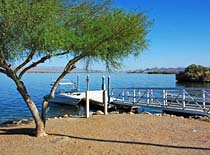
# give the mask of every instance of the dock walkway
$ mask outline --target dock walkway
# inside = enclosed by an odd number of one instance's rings
[[[195,115],[202,115],[209,116],[210,114],[210,90],[208,89],[187,89],[167,88],[113,88],[110,94],[110,98],[114,99],[111,104],[119,105],[134,106],[149,107],[154,108],[158,108],[162,109],[163,112],[180,113],[190,114]]]

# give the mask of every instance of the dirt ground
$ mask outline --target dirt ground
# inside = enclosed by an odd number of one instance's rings
[[[51,120],[47,120],[47,132],[49,135],[45,137],[37,138],[30,135],[33,130],[34,124],[32,123],[26,125],[22,125],[14,127],[0,127],[0,155],[109,155],[125,155],[123,154],[132,155],[206,155],[210,155],[210,123],[202,121],[171,117],[167,116],[158,116],[139,114],[134,115],[124,114],[116,114],[118,115],[98,116],[92,116],[88,119],[84,118],[70,118]]]

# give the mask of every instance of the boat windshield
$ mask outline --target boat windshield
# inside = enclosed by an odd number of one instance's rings
[[[76,84],[72,82],[63,82],[59,83],[59,84],[56,90],[56,93],[63,93],[66,92],[64,93],[73,92],[77,92],[78,91],[76,87]]]

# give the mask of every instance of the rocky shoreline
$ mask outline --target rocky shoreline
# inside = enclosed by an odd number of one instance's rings
[[[210,123],[210,116],[198,116],[198,115],[186,117],[182,116],[172,115],[164,113],[155,113],[155,114],[148,112],[142,112],[138,113],[130,112],[124,112],[120,113],[119,111],[112,111],[108,113],[110,114],[109,115],[117,114],[121,114],[138,115],[140,114],[147,115],[160,116],[158,117],[165,116],[175,118],[185,119],[183,118],[190,119],[194,119],[202,121],[205,121]],[[25,125],[30,123],[33,122],[33,119],[31,118],[27,119],[25,119],[15,120],[7,121],[0,124],[0,127],[9,127],[21,125]],[[47,120],[55,120],[59,119],[74,118],[83,118],[87,117],[85,115],[81,116],[74,116],[66,114],[65,115],[56,117],[47,118]],[[93,115],[104,115],[104,113],[100,110],[95,111],[97,112],[90,112],[90,116]]]

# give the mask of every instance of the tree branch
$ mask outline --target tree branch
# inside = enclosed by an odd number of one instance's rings
[[[0,67],[0,72],[6,74],[7,74],[6,70]]]
[[[50,93],[50,98],[54,96],[55,90],[57,87],[59,83],[65,75],[75,68],[75,63],[78,62],[78,61],[86,56],[85,54],[80,54],[82,55],[77,56],[68,62],[60,76],[59,76],[53,85],[51,90]]]
[[[44,97],[44,99],[42,103],[42,119],[44,123],[45,126],[46,122],[46,109],[48,105],[48,100],[54,97],[54,94],[57,87],[60,82],[65,76],[67,74],[72,70],[77,67],[75,67],[75,63],[79,61],[81,59],[85,57],[86,56],[84,53],[74,58],[68,62],[60,76],[59,76],[55,82],[52,87],[49,95]]]
[[[64,55],[70,52],[68,51],[66,51],[66,52],[54,54],[55,55],[47,55],[43,57],[37,61],[32,63],[32,64],[25,68],[20,72],[19,77],[21,79],[23,75],[24,74],[29,70],[32,68],[33,68],[40,64],[45,62],[47,60],[53,57],[58,56]]]
[[[28,63],[31,61],[32,61],[34,55],[36,50],[34,49],[32,49],[26,60],[15,69],[14,72],[16,73],[23,67]]]

